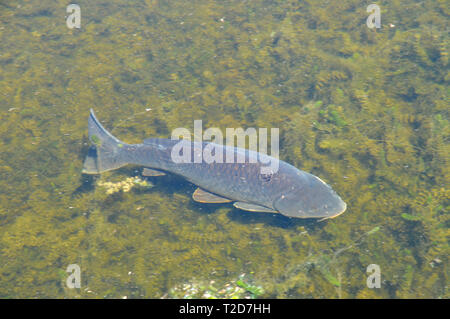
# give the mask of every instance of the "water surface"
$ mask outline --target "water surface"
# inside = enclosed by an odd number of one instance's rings
[[[368,15],[362,1],[155,1],[77,1],[81,9],[81,29],[70,29],[65,25],[67,1],[0,1],[0,298],[125,298],[196,297],[353,298],[448,298],[449,202],[448,4],[444,1],[392,1],[380,3],[382,28],[370,30],[365,23]],[[154,187],[138,187],[111,193],[106,186],[141,174],[138,167],[128,167],[95,178],[80,173],[88,147],[87,120],[90,107],[113,134],[131,144],[148,137],[168,137],[177,126],[193,129],[193,120],[201,119],[205,128],[271,127],[280,128],[280,158],[321,178],[334,188],[348,204],[347,212],[333,220],[321,222],[239,211],[230,205],[203,205],[190,200],[195,187],[175,176],[149,178]],[[66,288],[66,267],[77,263],[81,269],[81,289]],[[367,288],[368,265],[377,263],[381,271],[381,288]]]

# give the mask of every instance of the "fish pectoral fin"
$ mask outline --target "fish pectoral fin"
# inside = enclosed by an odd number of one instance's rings
[[[193,194],[193,199],[198,202],[205,203],[228,203],[233,201],[231,200],[211,193],[200,188],[197,188]]]
[[[278,213],[277,211],[270,209],[266,207],[248,203],[242,202],[235,202],[233,205],[237,208],[243,210],[254,212],[261,212],[274,213]]]
[[[167,174],[161,171],[156,170],[147,168],[144,168],[142,172],[142,175],[145,176],[162,176]]]

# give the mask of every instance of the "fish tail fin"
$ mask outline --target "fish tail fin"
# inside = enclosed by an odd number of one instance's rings
[[[88,123],[88,135],[92,145],[89,150],[85,160],[82,172],[86,174],[99,174],[103,172],[119,168],[127,164],[127,163],[124,159],[124,154],[122,151],[126,144],[122,142],[109,133],[100,123],[96,117],[92,109],[91,108]]]

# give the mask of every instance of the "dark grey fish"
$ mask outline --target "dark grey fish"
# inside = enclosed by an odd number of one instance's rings
[[[199,146],[200,142],[195,142],[153,138],[144,140],[142,144],[127,144],[112,136],[99,122],[91,109],[88,123],[89,137],[92,144],[84,163],[83,173],[90,174],[98,174],[130,164],[139,165],[144,167],[143,175],[164,175],[164,171],[176,174],[181,176],[199,187],[193,194],[193,199],[199,202],[212,203],[234,202],[234,206],[243,210],[258,212],[280,213],[286,216],[301,218],[333,218],[343,213],[346,209],[346,205],[330,186],[314,175],[302,171],[285,162],[263,154],[239,148],[205,142],[201,143],[202,149],[209,144],[217,150],[221,149],[224,155],[230,150],[235,156],[245,154],[245,161],[241,163],[207,163],[203,161],[196,164],[193,160],[197,153],[193,151],[190,163],[177,163],[173,161],[171,155],[173,147],[179,143],[184,143],[194,149]],[[268,174],[262,174],[261,166],[267,167],[267,160],[278,161],[278,170]]]

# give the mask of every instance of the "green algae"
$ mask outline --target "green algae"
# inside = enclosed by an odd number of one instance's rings
[[[262,295],[264,294],[264,289],[260,286],[256,285],[250,280],[245,277],[245,274],[241,274],[236,282],[236,285],[244,289],[246,292],[250,293],[252,298],[257,298]]]
[[[410,221],[416,221],[420,220],[420,217],[416,216],[406,213],[402,213],[401,216],[404,219]]]
[[[362,23],[368,15],[360,1],[274,1],[269,3],[201,1],[188,3],[146,0],[127,5],[117,0],[106,5],[82,3],[82,30],[68,30],[64,23],[65,5],[47,1],[17,1],[17,5],[0,4],[0,148],[0,298],[130,298],[191,297],[175,291],[186,283],[199,288],[193,297],[356,298],[448,298],[449,212],[448,37],[448,6],[443,2],[424,1],[420,7],[395,1],[383,5],[382,29],[370,30]],[[107,128],[127,143],[139,143],[146,137],[168,137],[174,127],[192,128],[194,119],[202,119],[205,127],[280,127],[281,158],[316,175],[332,185],[348,204],[347,212],[333,220],[320,223],[238,211],[227,205],[210,206],[193,203],[190,197],[195,187],[173,176],[149,178],[154,187],[135,187],[132,191],[107,194],[98,181],[119,182],[138,174],[138,168],[128,167],[96,177],[80,174],[87,147],[87,117],[92,107]],[[81,267],[82,288],[72,290],[65,286],[66,267],[74,262]],[[380,265],[383,282],[381,289],[366,288],[367,266],[374,263]],[[238,275],[251,272],[252,281]]]

